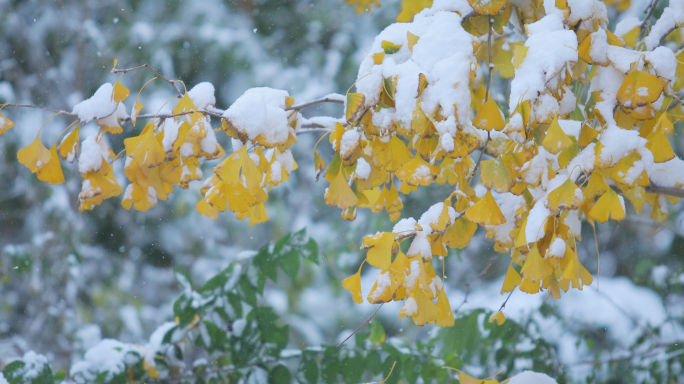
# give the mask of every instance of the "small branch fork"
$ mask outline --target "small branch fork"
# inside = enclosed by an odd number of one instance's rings
[[[649,20],[655,10],[656,7],[659,1],[660,0],[651,0],[651,1],[648,7],[644,10],[644,14],[646,14],[645,18],[640,27],[643,30],[648,24],[649,26]]]
[[[126,69],[114,69],[110,72],[115,73],[120,73],[125,74],[132,71],[140,69],[146,68],[150,70],[159,78],[165,81],[171,85],[174,89],[178,95],[178,98],[182,98],[182,94],[175,84],[178,80],[172,81],[163,76],[157,71],[153,68],[147,64],[145,64],[140,66]]]

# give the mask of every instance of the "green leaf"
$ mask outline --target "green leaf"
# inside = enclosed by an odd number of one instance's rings
[[[342,373],[345,383],[350,384],[355,384],[360,382],[365,368],[365,362],[363,356],[359,353],[357,351],[354,355],[346,357],[342,362],[343,366]]]
[[[256,290],[250,283],[246,275],[242,275],[239,282],[238,286],[242,300],[248,304],[253,307],[257,307],[257,294]]]
[[[386,338],[386,335],[383,327],[378,320],[371,323],[369,340],[375,344],[379,344],[384,342]]]
[[[297,380],[302,383],[307,384],[315,384],[318,382],[319,372],[319,367],[316,358],[318,354],[314,351],[310,351],[304,350],[302,356],[298,370]]]
[[[3,375],[7,381],[11,384],[21,384],[23,381],[23,375],[21,375],[22,370],[25,366],[24,362],[20,360],[15,360],[7,365],[2,371]]]
[[[239,295],[238,295],[234,293],[227,293],[228,301],[230,304],[234,312],[235,316],[235,318],[242,318],[242,301]]]
[[[269,384],[291,384],[291,374],[289,370],[285,365],[279,364],[272,369],[269,375]]]
[[[259,248],[257,255],[254,257],[253,262],[254,266],[264,275],[270,279],[275,282],[277,279],[277,264],[272,254],[269,252],[270,244],[268,244]]]
[[[322,380],[326,383],[338,383],[338,375],[340,372],[340,363],[339,359],[338,352],[335,346],[330,346],[325,348],[323,357],[321,361],[321,372]]]
[[[383,371],[383,365],[381,357],[379,351],[369,351],[366,358],[366,367],[369,372],[374,376],[381,374]]]
[[[300,263],[300,258],[298,254],[296,249],[294,249],[279,259],[279,264],[282,270],[289,276],[294,280],[296,278],[299,271],[301,262]]]
[[[318,244],[313,238],[309,238],[309,240],[306,245],[303,246],[301,252],[303,257],[310,261],[315,262],[313,263],[319,264],[319,255]]]
[[[66,375],[66,371],[62,369],[60,369],[54,376],[54,380],[57,381],[61,381],[65,379]]]
[[[208,292],[221,288],[225,285],[233,269],[234,265],[230,265],[230,266],[206,282],[198,291],[199,293]]]
[[[175,277],[179,284],[180,284],[186,289],[192,289],[193,282],[192,279],[191,275],[185,270],[179,267],[175,267],[174,270]]]

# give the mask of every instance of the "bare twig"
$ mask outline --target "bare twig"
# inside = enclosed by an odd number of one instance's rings
[[[498,311],[498,312],[502,311],[505,307],[510,298],[515,290],[512,290],[509,294],[505,300],[502,304]]]
[[[473,283],[485,275],[495,262],[501,255],[495,255],[490,258],[487,264],[483,270],[473,279],[465,284],[466,290],[466,294],[463,301],[459,305],[454,312],[454,313],[458,312],[465,303],[467,303],[470,290],[472,282]]]
[[[344,340],[335,348],[339,348],[354,335],[364,326],[369,323],[384,304],[382,302],[369,318],[365,321],[355,330]]]
[[[298,104],[285,109],[286,111],[295,110],[300,110],[310,106],[322,103],[333,103],[344,104],[344,101],[338,99],[326,97],[324,98]]]
[[[61,114],[61,115],[70,116],[77,116],[77,115],[70,112],[65,112],[67,111],[53,109],[35,105],[19,104],[14,104],[9,103],[5,104],[2,104],[2,105],[10,107],[27,108],[41,109]]]
[[[157,71],[153,68],[147,64],[145,64],[140,66],[126,69],[114,69],[110,72],[115,73],[122,73],[124,74],[136,70],[146,68],[152,71],[156,76],[170,84],[178,94],[178,98],[181,98],[183,96],[179,89],[176,87],[175,82],[170,80],[163,76]]]
[[[473,167],[473,172],[470,176],[470,177],[474,176],[477,172],[478,168],[479,167],[484,153],[485,153],[487,146],[488,143],[491,139],[490,131],[487,131],[487,139],[484,144],[482,148],[479,156],[474,168]]]
[[[649,20],[653,13],[657,5],[659,0],[652,0],[649,5],[644,11],[645,15],[646,14],[645,18],[640,27],[643,30],[648,24],[649,26]]]
[[[492,28],[493,20],[491,16],[489,18],[488,47],[488,78],[485,98],[484,101],[488,101],[491,86],[493,69],[492,62]]]

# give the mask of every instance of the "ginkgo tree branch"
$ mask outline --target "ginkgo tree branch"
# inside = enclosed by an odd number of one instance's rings
[[[649,6],[643,11],[646,15],[640,27],[643,30],[648,24],[649,26],[649,21],[659,1],[660,0],[652,0],[649,4]]]
[[[24,104],[17,104],[8,103],[0,105],[0,107],[6,106],[8,107],[27,108],[40,109],[60,114],[66,116],[72,116],[76,117],[77,115],[73,113],[62,110],[59,110],[45,107],[36,105]]]
[[[126,69],[114,69],[110,72],[115,73],[120,73],[124,74],[136,70],[146,68],[152,71],[159,78],[165,81],[171,85],[177,93],[180,99],[183,95],[174,83],[179,80],[174,81],[170,80],[163,76],[157,71],[153,68],[147,64],[145,64],[140,66]]]
[[[493,20],[491,16],[489,18],[488,45],[488,79],[486,89],[486,93],[484,101],[488,101],[492,80],[493,67],[492,62],[492,30]]]

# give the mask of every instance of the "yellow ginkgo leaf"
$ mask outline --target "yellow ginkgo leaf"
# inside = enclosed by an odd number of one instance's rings
[[[641,26],[639,25],[629,31],[625,34],[621,36],[625,43],[631,48],[635,48],[637,40],[639,37],[641,33]]]
[[[509,169],[502,155],[501,155],[492,160],[481,161],[481,177],[483,185],[489,189],[494,190],[499,193],[509,192],[516,182],[516,177]]]
[[[314,150],[314,162],[316,174],[316,180],[317,182],[321,174],[325,168],[325,160],[322,159],[318,150]]]
[[[440,313],[439,309],[422,290],[418,289],[411,294],[414,298],[417,305],[417,313],[412,317],[416,325],[421,326],[430,323],[434,321],[439,317]]]
[[[507,1],[505,0],[468,0],[473,9],[477,14],[482,15],[496,16],[506,5]]]
[[[483,384],[484,379],[483,381],[482,379],[477,379],[461,371],[460,373],[459,371],[459,384]]]
[[[389,271],[385,271],[379,274],[367,297],[367,301],[372,304],[380,304],[389,302],[393,300],[393,295],[396,290],[398,286],[396,284],[392,284],[392,282]]]
[[[487,191],[484,197],[465,211],[465,217],[472,222],[482,225],[499,225],[505,223],[506,219],[492,195],[491,191]]]
[[[436,305],[439,310],[439,314],[436,320],[436,325],[439,327],[450,327],[454,325],[455,321],[452,309],[448,300],[448,298],[443,289],[442,289],[438,295],[438,299]]]
[[[583,148],[587,146],[597,137],[599,132],[595,129],[591,127],[587,124],[583,124],[578,141],[579,147]]]
[[[144,107],[143,104],[136,100],[136,101],[132,110],[131,117],[131,121],[134,126],[135,126],[137,119],[137,117],[139,113],[142,109]]]
[[[551,124],[542,143],[543,147],[549,152],[553,154],[557,154],[566,149],[570,148],[573,144],[571,139],[565,133],[560,126],[557,117]]]
[[[617,36],[612,32],[610,30],[606,29],[605,31],[607,35],[607,38],[608,44],[615,46],[621,47],[625,47],[626,46],[626,42],[621,38]]]
[[[510,263],[507,272],[505,276],[501,291],[501,294],[508,292],[512,292],[516,286],[520,285],[522,279],[520,275],[513,266],[513,263]]]
[[[584,201],[584,196],[582,191],[569,177],[563,184],[552,191],[548,194],[548,203],[547,207],[553,212],[557,212],[558,210],[569,209],[576,209],[580,207]]]
[[[372,55],[373,60],[375,65],[379,65],[382,64],[384,59],[385,53],[384,51],[377,53]]]
[[[673,159],[675,155],[669,140],[664,133],[659,133],[654,136],[647,142],[646,146],[653,154],[655,163],[660,163],[668,161]]]
[[[235,152],[224,160],[214,168],[214,173],[225,183],[229,185],[242,185],[248,189],[252,189],[256,187],[261,183],[262,177],[262,173],[251,158],[245,145],[241,149]]]
[[[356,205],[358,201],[358,199],[356,195],[348,184],[343,172],[338,172],[338,174],[327,189],[324,200],[327,205],[331,206],[335,206],[343,210]]]
[[[384,39],[381,43],[381,47],[387,55],[388,54],[392,54],[397,52],[402,46],[403,45],[398,45]]]
[[[12,120],[8,119],[1,114],[0,115],[0,135],[4,133],[8,130],[14,127],[14,123]]]
[[[356,120],[359,116],[364,105],[365,101],[365,96],[360,93],[347,93],[346,102],[346,118],[347,122],[351,122]]]
[[[397,15],[396,20],[398,22],[410,22],[416,14],[424,9],[432,6],[432,0],[402,0],[401,7],[401,12]]]
[[[361,279],[360,275],[362,270],[360,268],[357,273],[344,279],[342,282],[342,286],[353,294],[352,298],[358,305],[363,303],[361,287]]]
[[[583,192],[586,199],[592,199],[597,196],[601,195],[610,188],[604,178],[600,171],[597,170],[591,173],[588,183]]]
[[[477,115],[473,121],[473,125],[478,128],[489,131],[494,130],[501,131],[506,125],[502,114],[495,101],[490,97],[482,106],[478,112]]]
[[[119,80],[117,80],[113,88],[113,92],[112,97],[113,101],[118,103],[123,101],[124,100],[129,96],[130,92],[130,90],[121,84]]]
[[[363,239],[363,244],[362,249],[369,248],[366,257],[366,261],[371,265],[384,271],[390,268],[392,255],[397,245],[395,239],[396,235],[391,232],[384,232],[384,233],[368,236]]]
[[[412,52],[413,50],[413,46],[418,42],[419,38],[419,36],[413,34],[409,31],[407,31],[407,37],[409,50]]]
[[[432,165],[428,163],[418,154],[416,154],[413,159],[398,169],[396,173],[397,177],[403,182],[413,186],[429,186],[435,178],[439,175],[440,171],[439,166]]]
[[[428,86],[427,79],[424,73],[419,73],[419,83],[417,91],[418,97],[422,96],[424,89]]]
[[[654,75],[637,70],[634,70],[626,76],[618,91],[617,99],[621,107],[628,109],[634,109],[652,104],[657,100],[663,92],[666,82]]]
[[[501,325],[506,322],[506,318],[502,311],[498,311],[498,312],[492,314],[487,322],[492,323],[496,322],[498,326],[499,325]]]
[[[51,157],[50,151],[43,144],[40,139],[40,135],[38,135],[34,141],[28,146],[21,149],[17,152],[17,158],[20,163],[28,168],[32,173],[36,173],[41,168],[50,161]]]
[[[525,279],[535,283],[540,282],[548,277],[553,272],[553,268],[541,257],[536,242],[529,252],[520,273]]]
[[[53,184],[60,184],[65,182],[63,174],[59,161],[59,156],[57,152],[57,144],[55,143],[49,151],[50,156],[49,160],[40,167],[37,172],[37,176],[39,180]]]
[[[131,157],[136,162],[147,167],[155,167],[162,163],[166,156],[162,145],[157,139],[154,134],[155,123],[150,122],[145,127],[140,135],[136,137],[130,137],[124,140],[127,156]]]
[[[646,201],[646,192],[644,187],[638,185],[625,192],[624,196],[627,197],[634,207],[637,214],[641,214],[640,213]]]
[[[522,45],[523,44],[519,44],[515,46],[515,47],[513,55],[513,65],[515,69],[518,69],[524,60],[526,54],[529,47]]]
[[[79,146],[80,128],[80,124],[78,124],[76,128],[66,135],[60,144],[57,149],[59,154],[62,159],[67,161],[71,163],[75,160],[77,155]]]
[[[447,247],[454,248],[463,249],[469,244],[477,228],[476,224],[463,217],[460,217],[450,226],[444,234],[442,239]]]
[[[598,199],[588,215],[592,219],[604,224],[608,220],[609,216],[615,221],[620,221],[624,219],[626,215],[624,206],[624,202],[621,196],[618,195],[612,188],[608,188],[606,192]]]

